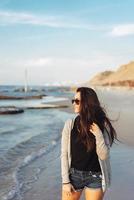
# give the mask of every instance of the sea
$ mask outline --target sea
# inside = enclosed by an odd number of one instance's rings
[[[61,111],[58,109],[25,109],[24,113],[13,115],[0,115],[0,200],[8,200],[12,199],[19,200],[23,199],[24,193],[29,190],[30,184],[37,181],[38,177],[42,170],[45,170],[46,164],[42,164],[38,163],[38,165],[29,167],[32,162],[40,158],[44,155],[47,157],[52,152],[57,148],[57,144],[59,144],[61,137],[61,131],[64,123],[66,119],[71,116],[71,114]],[[29,105],[33,105],[43,103],[53,102],[56,98],[60,97],[65,98],[73,96],[68,87],[44,86],[33,86],[26,94],[22,91],[20,86],[0,86],[0,94],[17,97],[22,96],[44,95],[43,99],[23,100],[0,100],[0,106],[11,106],[24,107],[28,104]],[[47,164],[49,164],[49,160],[46,159]],[[28,169],[25,175],[24,170]],[[54,160],[54,154],[53,157]]]
[[[57,200],[61,200],[61,191],[60,162],[60,151],[61,133],[66,120],[75,116],[75,113],[64,112],[66,111],[54,108],[52,109],[25,109],[24,113],[12,115],[0,115],[0,200]],[[133,104],[134,100],[134,91],[123,91],[117,90],[113,91],[109,90],[98,90],[97,92],[103,106],[108,112],[112,119],[116,120],[121,116],[127,116],[126,118],[122,118],[122,122],[117,124],[119,128],[123,122],[124,126],[121,130],[123,136],[123,131],[128,131],[128,143],[123,142],[118,145],[114,143],[114,147],[111,152],[111,158],[113,173],[113,184],[111,189],[105,198],[111,200],[116,199],[121,200],[125,199],[132,200],[133,193],[134,179],[133,166],[134,168],[134,139],[129,136],[133,135],[132,131],[134,112],[134,108]],[[54,102],[58,98],[72,98],[74,94],[69,87],[43,86],[32,86],[32,89],[25,94],[20,90],[21,86],[0,86],[0,94],[12,96],[22,96],[26,95],[30,96],[35,95],[44,95],[43,99],[21,100],[0,100],[0,106],[11,106],[25,107],[25,105],[33,105],[48,102]],[[127,197],[127,193],[129,193],[129,198]],[[129,123],[125,122],[129,119]],[[126,126],[129,124],[129,128]]]

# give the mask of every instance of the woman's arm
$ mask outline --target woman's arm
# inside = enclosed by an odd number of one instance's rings
[[[69,177],[69,170],[68,155],[68,149],[69,133],[70,135],[69,130],[70,132],[69,125],[69,121],[71,120],[67,120],[65,123],[64,127],[62,131],[61,146],[61,169],[62,183],[68,183],[70,182]]]
[[[96,139],[96,151],[98,156],[101,160],[105,160],[109,157],[110,149],[110,144],[109,140],[108,135],[105,129],[104,130],[103,135],[102,132],[99,128],[97,124],[93,123],[93,125],[91,127],[90,131],[95,135]]]
[[[105,141],[103,134],[108,134],[106,133],[101,134],[103,133],[100,131],[100,134],[96,135],[96,151],[98,156],[101,160],[105,160],[109,157],[110,149],[110,144],[106,143],[106,139]],[[104,131],[105,133],[105,130]]]

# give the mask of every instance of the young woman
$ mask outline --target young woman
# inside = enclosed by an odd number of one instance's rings
[[[110,155],[110,149],[115,139],[117,139],[116,133],[110,121],[101,106],[96,93],[92,88],[85,87],[81,87],[77,88],[75,96],[72,101],[74,108],[74,112],[78,114],[76,116],[74,119],[70,119],[66,121],[62,132],[61,147],[61,165],[62,187],[62,200],[79,200],[80,196],[84,188],[85,194],[85,200],[102,200],[106,191],[110,185],[111,181]]]

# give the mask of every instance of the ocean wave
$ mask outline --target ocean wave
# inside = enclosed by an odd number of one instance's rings
[[[55,148],[55,147],[57,143],[57,141],[59,138],[60,137],[56,138],[56,140],[52,140],[50,145],[49,148],[44,147],[44,148],[39,149],[37,152],[33,152],[25,157],[20,164],[15,170],[13,174],[12,175],[13,180],[12,185],[12,187],[8,190],[10,190],[7,195],[3,196],[2,199],[3,200],[13,200],[16,196],[18,200],[22,200],[24,198],[21,195],[21,188],[23,187],[23,183],[21,182],[19,182],[18,176],[21,170],[32,162],[44,155],[48,153],[54,148]],[[38,174],[40,173],[40,169],[37,169],[37,173],[35,179],[33,180],[37,180]]]

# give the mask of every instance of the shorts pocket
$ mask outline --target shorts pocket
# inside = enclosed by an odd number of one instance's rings
[[[101,172],[94,172],[96,173],[92,173],[92,177],[94,178],[98,178],[102,179],[102,175]]]
[[[74,173],[70,173],[69,176],[72,180],[73,179],[79,180],[80,178],[80,176]]]

